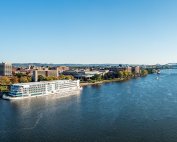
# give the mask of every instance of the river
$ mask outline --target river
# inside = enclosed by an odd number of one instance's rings
[[[162,70],[157,80],[157,75],[152,74],[142,78],[133,79],[125,82],[116,82],[93,86],[88,86],[84,87],[80,94],[75,95],[63,98],[47,97],[27,99],[27,100],[11,102],[3,100],[0,100],[0,142],[48,142],[56,141],[61,142],[177,142],[177,69],[171,70]]]

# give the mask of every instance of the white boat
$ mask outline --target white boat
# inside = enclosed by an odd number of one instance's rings
[[[157,70],[157,74],[160,74],[160,70]]]
[[[78,80],[57,80],[53,81],[45,81],[39,82],[21,83],[11,85],[10,90],[10,91],[9,95],[3,95],[3,97],[2,98],[6,100],[19,100],[27,98],[35,97],[39,97],[49,95],[57,95],[58,97],[69,96],[76,93],[73,93],[82,89],[80,86],[80,81]]]

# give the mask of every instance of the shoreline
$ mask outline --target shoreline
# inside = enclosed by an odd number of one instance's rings
[[[80,83],[81,88],[82,87],[92,85],[100,85],[105,83],[116,82],[122,82],[127,81],[133,78],[125,78],[127,79],[121,78],[123,79],[119,78],[115,78],[117,79],[107,80],[98,81],[93,83],[85,82]]]
[[[136,77],[133,77],[129,78],[117,78],[109,80],[104,80],[91,83],[87,82],[81,82],[80,85],[82,87],[93,85],[100,85],[105,83],[118,82],[122,82],[127,81],[133,79],[137,78]],[[144,76],[140,76],[138,77],[143,77],[148,76],[146,75]]]

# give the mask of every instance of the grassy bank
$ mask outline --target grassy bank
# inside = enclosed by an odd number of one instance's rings
[[[121,82],[129,80],[135,78],[139,77],[143,77],[147,76],[147,74],[145,75],[140,76],[125,78],[116,78],[107,80],[103,80],[99,81],[93,80],[86,82],[81,82],[80,85],[81,87],[91,85],[97,85],[110,82]]]
[[[130,78],[125,78],[127,79],[123,78],[116,78],[114,79],[106,80],[91,82],[82,82],[81,81],[80,86],[84,87],[83,86],[92,85],[96,85],[99,84],[97,85],[110,82],[121,82],[126,81],[132,79]]]

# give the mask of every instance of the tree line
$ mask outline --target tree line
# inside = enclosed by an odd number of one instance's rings
[[[148,70],[143,69],[140,73],[131,72],[124,70],[125,71],[110,72],[107,73],[103,75],[99,74],[94,75],[94,76],[89,79],[85,80],[86,81],[91,81],[89,82],[97,81],[110,80],[115,79],[119,79],[126,80],[134,77],[143,76],[147,76],[145,75],[149,74]]]
[[[23,73],[18,73],[12,76],[13,77],[4,76],[0,77],[0,85],[9,85],[17,83],[26,83],[31,82],[33,81],[31,76],[22,74]],[[51,76],[45,77],[41,75],[38,76],[38,81],[46,81],[57,80],[61,80],[65,79],[69,80],[69,79],[73,80],[74,78],[73,76],[67,75],[60,75],[59,77]]]

